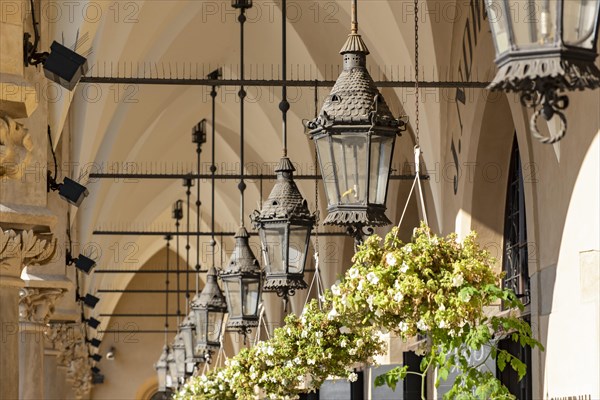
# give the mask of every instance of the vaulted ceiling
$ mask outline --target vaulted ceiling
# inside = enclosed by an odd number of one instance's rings
[[[51,35],[69,44],[79,38],[78,52],[88,54],[89,76],[203,77],[216,67],[223,67],[224,78],[237,78],[239,59],[239,27],[229,1],[183,1],[149,0],[132,2],[84,2],[74,9],[73,18],[62,18],[50,26]],[[195,150],[191,140],[191,128],[203,118],[211,119],[210,88],[201,86],[120,85],[81,83],[74,93],[50,105],[50,120],[55,136],[70,131],[72,161],[77,167],[77,174],[93,172],[189,172],[195,170]],[[114,258],[108,249],[115,243],[124,254],[129,242],[135,244],[133,269],[141,266],[165,245],[162,237],[100,236],[91,234],[94,229],[173,229],[170,210],[174,200],[186,197],[180,180],[147,180],[131,181],[104,179],[88,181],[90,195],[73,216],[82,243],[94,242],[103,250],[102,267],[124,267],[124,255]],[[288,26],[287,54],[289,79],[336,79],[341,63],[339,51],[350,29],[350,1],[312,2],[288,2]],[[414,24],[413,1],[378,0],[359,2],[359,29],[371,53],[367,61],[375,80],[412,80],[414,64]],[[248,87],[245,122],[246,132],[245,151],[248,173],[268,173],[281,154],[280,87]],[[281,77],[281,26],[280,3],[255,1],[245,28],[245,50],[246,78],[270,79]],[[433,80],[445,78],[450,59],[455,21],[466,8],[446,0],[422,1],[426,10],[421,13],[420,40],[421,79]],[[239,172],[239,106],[236,87],[220,87],[217,99],[216,116],[216,162],[219,174]],[[314,173],[314,149],[304,132],[302,120],[312,118],[315,112],[314,88],[290,88],[288,95],[291,105],[288,115],[289,156],[298,166],[298,173]],[[234,231],[239,223],[239,196],[235,181],[218,181],[216,187],[216,230]],[[415,106],[413,89],[382,89],[383,93],[394,114],[414,115]],[[421,132],[440,132],[442,104],[429,102],[421,108]],[[272,183],[248,181],[245,216],[258,206],[259,198],[268,196]],[[87,284],[92,288],[124,288],[131,277],[125,275],[109,276],[95,275]],[[399,140],[395,156],[395,165],[412,160],[413,132],[406,132]],[[201,184],[201,230],[210,230],[210,186],[208,181]],[[422,135],[425,160],[435,160],[440,153],[441,139],[435,135]],[[397,218],[395,203],[404,203],[406,183],[396,182],[390,186],[391,219]],[[299,187],[314,209],[314,181],[302,181]],[[202,152],[202,171],[207,173],[210,162],[210,137]],[[102,301],[102,310],[111,311],[119,298],[119,294]],[[323,88],[318,90],[319,106],[330,89]],[[324,216],[324,193],[320,187],[321,211]],[[196,259],[196,247],[192,242],[191,259]],[[192,204],[197,198],[193,189]]]

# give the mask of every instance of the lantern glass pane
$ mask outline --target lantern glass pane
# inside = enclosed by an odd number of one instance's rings
[[[193,358],[194,354],[193,353],[194,346],[193,345],[193,331],[191,327],[185,327],[181,329],[181,334],[184,342],[185,348],[186,359],[188,359]]]
[[[266,227],[263,227],[261,232],[263,259],[268,272],[273,273],[284,273],[285,246],[284,244],[286,232],[285,227],[281,226],[270,226]]]
[[[238,317],[242,315],[242,297],[239,279],[234,278],[232,279],[223,279],[226,291],[226,298],[228,306],[228,311],[231,318]]]
[[[191,363],[186,363],[186,373],[191,375],[192,374],[194,373],[194,369],[195,365],[192,361]]]
[[[201,309],[196,313],[197,317],[197,323],[196,327],[197,335],[197,342],[198,344],[207,342],[207,331],[206,327],[207,327],[206,323],[207,319],[206,316],[207,312],[205,309]]]
[[[505,5],[505,0],[487,0],[487,5],[488,17],[494,38],[496,49],[496,54],[500,55],[510,50],[511,49],[509,29],[509,20]]]
[[[336,167],[331,155],[332,150],[329,136],[325,135],[315,140],[321,173],[323,181],[328,202],[328,205],[332,205],[337,204],[339,200],[337,183],[336,182]]]
[[[294,274],[299,274],[303,272],[307,249],[308,238],[310,231],[309,227],[303,226],[291,226],[290,229],[289,239],[288,264],[288,272]]]
[[[372,136],[371,141],[370,177],[369,186],[369,203],[374,204],[385,204],[385,199],[390,167],[394,137],[380,136]]]
[[[172,349],[167,362],[168,368],[167,383],[167,387],[175,387],[175,386],[177,382],[177,368],[176,366],[175,357],[173,353],[172,354],[173,350]]]
[[[259,299],[259,281],[254,279],[244,279],[243,284],[243,292],[244,296],[243,307],[243,315],[247,316],[257,315],[257,310]]]
[[[566,45],[580,47],[588,49],[594,49],[594,40],[596,35],[598,15],[600,8],[600,1],[596,0],[565,0],[563,3],[563,40]]]
[[[158,390],[161,391],[165,391],[167,386],[167,375],[166,373],[167,371],[165,367],[159,367],[157,368],[158,386]]]
[[[177,374],[178,377],[184,377],[185,373],[185,348],[179,346],[174,348],[175,357],[175,361]]]
[[[207,332],[208,334],[208,342],[219,342],[223,317],[223,313],[218,311],[208,311],[208,328]]]
[[[366,204],[367,152],[367,135],[347,134],[331,136],[337,176],[339,180],[338,185],[340,196],[339,204]]]
[[[517,48],[521,49],[525,49],[542,45],[554,45],[556,41],[558,0],[532,0],[525,2],[521,2],[515,3],[520,6],[518,12],[511,12],[510,14],[514,36],[514,41]]]

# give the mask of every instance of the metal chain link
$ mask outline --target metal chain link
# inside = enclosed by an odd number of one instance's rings
[[[418,7],[418,0],[414,0],[414,12],[415,34],[415,99],[415,111],[416,115],[415,122],[415,137],[416,145],[419,146],[419,31],[418,24],[419,20],[418,15],[419,8]]]

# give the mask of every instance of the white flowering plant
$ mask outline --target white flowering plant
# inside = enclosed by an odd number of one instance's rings
[[[342,320],[330,316],[332,293],[328,290],[321,308],[315,299],[308,304],[300,317],[293,314],[286,317],[285,326],[276,329],[272,338],[249,349],[243,349],[234,357],[228,360],[225,368],[211,371],[207,375],[190,379],[176,395],[175,399],[216,399],[223,400],[267,398],[278,399],[296,398],[300,393],[318,389],[326,378],[334,376],[354,381],[357,377],[353,370],[353,366],[361,363],[371,363],[373,357],[382,351],[383,344],[375,333],[375,328],[367,326],[355,329],[343,325]]]
[[[501,289],[501,275],[493,271],[495,261],[488,252],[480,248],[473,232],[460,242],[455,234],[444,237],[437,237],[424,225],[414,231],[411,243],[404,244],[397,237],[397,228],[393,229],[383,240],[375,234],[367,239],[353,258],[354,264],[347,272],[344,281],[336,290],[339,294],[333,298],[333,307],[348,326],[375,326],[394,333],[405,340],[416,335],[427,338],[417,350],[424,357],[419,371],[411,371],[405,366],[395,368],[384,375],[377,377],[375,383],[380,386],[386,384],[392,388],[409,373],[421,376],[423,386],[427,372],[437,369],[437,386],[441,379],[446,380],[450,371],[455,369],[459,372],[452,388],[444,397],[451,399],[505,399],[514,398],[491,372],[482,372],[477,365],[470,365],[468,360],[471,353],[484,349],[496,362],[501,371],[508,365],[516,371],[521,379],[526,374],[526,365],[505,350],[498,349],[497,344],[500,339],[508,337],[524,346],[544,348],[533,338],[529,324],[511,313],[501,316],[492,311],[502,308],[518,310],[524,307],[512,290]]]
[[[405,340],[418,335],[427,337],[426,344],[418,350],[424,358],[419,371],[409,371],[406,366],[398,367],[376,378],[375,384],[380,386],[386,384],[394,389],[398,381],[410,373],[420,376],[424,387],[427,372],[437,369],[437,383],[447,378],[451,368],[459,371],[452,388],[444,397],[450,399],[509,399],[514,398],[491,372],[483,372],[467,361],[471,353],[486,347],[500,370],[510,365],[522,379],[527,366],[506,351],[496,347],[498,340],[508,336],[523,346],[543,347],[533,338],[529,324],[513,315],[497,316],[489,311],[502,305],[506,308],[521,309],[522,304],[512,291],[500,288],[501,275],[493,272],[494,259],[477,245],[474,234],[468,235],[461,244],[454,233],[444,238],[434,235],[423,225],[415,230],[410,243],[404,244],[398,239],[396,227],[382,239],[375,234],[364,241],[353,258],[353,264],[342,280],[325,293],[322,306],[313,299],[299,316],[289,314],[283,327],[276,329],[272,338],[242,351],[227,361],[226,367],[189,380],[176,395],[175,399],[217,399],[222,400],[267,398],[276,399],[297,398],[298,394],[316,389],[330,376],[343,377],[353,382],[357,377],[352,368],[358,364],[373,362],[373,357],[382,352],[384,347],[377,332],[390,331]]]

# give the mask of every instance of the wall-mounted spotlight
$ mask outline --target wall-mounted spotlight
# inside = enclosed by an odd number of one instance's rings
[[[85,305],[90,308],[93,309],[99,301],[100,299],[92,295],[88,294],[84,295],[86,296],[77,296],[77,301],[83,301],[84,305]]]
[[[91,344],[91,346],[95,347],[96,348],[100,347],[102,341],[96,338],[92,338],[94,339],[85,339],[85,342]]]
[[[97,362],[101,361],[102,359],[102,355],[95,353],[97,354],[89,355],[87,356]]]
[[[47,191],[58,191],[61,198],[62,198],[69,203],[77,207],[79,207],[86,196],[88,196],[89,192],[86,187],[71,179],[65,176],[63,183],[60,184],[56,182],[55,177],[54,178],[49,170],[48,172]]]
[[[73,258],[70,252],[68,250],[66,256],[66,261],[67,265],[75,264],[75,267],[81,271],[89,274],[92,269],[96,266],[96,262],[89,258],[80,254],[77,258]]]
[[[107,360],[111,360],[111,361],[115,359],[115,356],[116,350],[112,345],[107,352],[105,356]]]
[[[220,79],[222,76],[222,68],[218,68],[211,72],[207,75],[207,79],[214,80]]]
[[[92,317],[88,318],[90,319],[85,319],[83,315],[82,316],[82,322],[84,322],[93,329],[98,329],[96,328],[100,325],[100,321]]]
[[[33,44],[30,40],[32,36],[29,32],[24,33],[23,47],[24,61],[24,66],[43,64],[45,76],[49,79],[61,85],[69,90],[73,90],[76,85],[84,74],[88,71],[87,59],[68,48],[55,41],[50,45],[50,52],[38,52],[38,45],[40,41],[40,36],[38,28],[38,24],[35,18],[34,0],[31,0],[31,6],[32,24],[34,33],[33,38]]]
[[[97,367],[92,367],[91,370],[94,374],[98,374],[100,373],[100,369]]]
[[[43,64],[44,72],[46,78],[54,82],[71,91],[75,88],[82,76],[86,74],[88,70],[87,59],[77,53],[55,41],[50,45],[50,52],[37,53],[37,44],[39,40],[36,28],[34,43],[30,42],[31,34],[25,32],[24,39],[24,48],[25,66]]]

